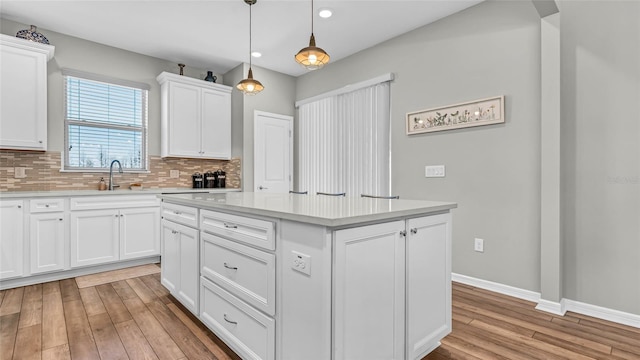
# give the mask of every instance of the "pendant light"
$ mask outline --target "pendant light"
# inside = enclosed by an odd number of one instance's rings
[[[313,31],[313,21],[314,15],[313,4],[313,0],[311,0],[311,34],[310,39],[309,46],[302,49],[295,55],[295,60],[300,64],[309,70],[315,70],[321,68],[329,62],[330,57],[322,48],[316,47],[315,37]]]
[[[244,0],[245,3],[249,5],[250,9],[250,13],[249,50],[249,54],[250,64],[248,73],[248,77],[239,82],[236,86],[237,89],[241,91],[246,95],[254,95],[258,93],[264,89],[264,86],[258,81],[253,78],[252,67],[251,69],[252,62],[251,57],[252,47],[252,31],[251,27],[252,22],[251,11],[251,6],[255,4],[258,0]]]

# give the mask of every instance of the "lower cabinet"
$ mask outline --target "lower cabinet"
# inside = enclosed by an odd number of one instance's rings
[[[133,197],[127,199],[121,198],[98,199],[90,198],[72,199],[71,204],[70,229],[71,267],[79,267],[152,256],[160,254],[160,210],[158,206],[152,206],[154,200],[146,196],[140,199]],[[82,210],[73,212],[74,207]],[[148,205],[143,207],[135,207],[141,205]]]
[[[118,210],[90,210],[86,211],[71,212],[71,225],[70,236],[71,258],[71,267],[76,267],[92,265],[117,261],[119,258],[119,229],[120,215]]]
[[[347,359],[381,358],[388,359],[420,359],[437,347],[440,340],[451,331],[451,241],[451,219],[449,213],[335,231],[334,286],[334,359]]]
[[[4,279],[22,276],[24,271],[23,268],[23,257],[24,245],[23,240],[24,212],[22,200],[2,200],[0,203],[0,279]]]
[[[404,359],[404,354],[405,240],[401,234],[405,231],[405,221],[392,222],[335,231],[334,306],[334,330],[335,336],[334,359]]]
[[[163,241],[162,254],[161,282],[171,293],[175,297],[188,309],[197,316],[199,308],[199,281],[200,277],[199,266],[199,231],[193,228],[162,219],[162,237]]]
[[[65,253],[67,249],[66,242],[66,216],[64,212],[56,212],[52,213],[30,214],[30,229],[29,233],[30,251],[30,267],[32,275],[52,271],[64,270],[65,266]]]

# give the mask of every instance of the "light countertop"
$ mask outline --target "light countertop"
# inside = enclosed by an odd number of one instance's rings
[[[130,190],[125,188],[111,191],[87,190],[66,190],[44,191],[16,191],[0,192],[0,199],[34,198],[39,197],[58,197],[81,196],[115,196],[122,195],[165,194],[188,193],[217,193],[240,192],[242,189],[220,188],[203,188],[199,189],[185,188],[144,188],[141,190]]]
[[[457,203],[432,201],[396,199],[391,200],[354,197],[341,197],[312,195],[241,192],[233,193],[183,194],[165,194],[158,196],[167,202],[196,207],[204,209],[233,211],[249,215],[256,215],[303,222],[331,227],[345,226],[401,218],[412,217],[447,211],[457,207]]]

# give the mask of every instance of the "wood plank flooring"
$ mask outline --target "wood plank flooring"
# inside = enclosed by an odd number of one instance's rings
[[[239,358],[174,299],[160,283],[160,277],[157,273],[78,289],[75,279],[64,280],[0,291],[0,359],[225,359]],[[442,341],[442,345],[422,360],[445,359],[640,359],[640,329],[613,323],[573,313],[560,317],[535,310],[533,303],[460,284],[453,283],[453,332]]]

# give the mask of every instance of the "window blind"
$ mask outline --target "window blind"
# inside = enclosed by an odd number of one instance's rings
[[[109,82],[73,76],[67,71],[64,76],[65,92],[65,170],[106,170],[113,160],[119,160],[126,171],[144,171],[148,170],[147,149],[147,90],[140,87],[125,86]],[[136,85],[132,81],[126,85]]]
[[[360,196],[360,194],[383,195],[390,195],[390,89],[389,80],[353,91],[329,96],[299,104],[299,154],[297,170],[298,178],[298,189],[309,193],[322,192],[338,193],[346,192],[347,196]]]

